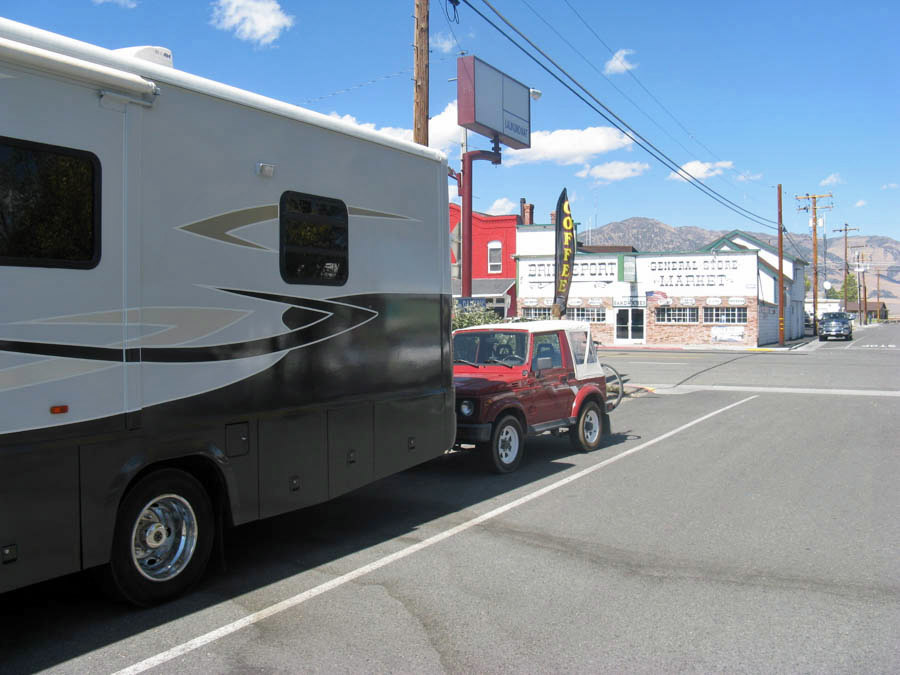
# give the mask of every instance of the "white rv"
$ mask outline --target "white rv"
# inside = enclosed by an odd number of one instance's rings
[[[143,605],[178,594],[201,575],[222,525],[236,525],[317,503],[439,455],[452,445],[455,429],[449,335],[451,309],[446,159],[436,151],[373,133],[309,111],[176,70],[164,48],[112,51],[0,18],[0,592],[82,569],[105,566],[107,578],[124,597]]]

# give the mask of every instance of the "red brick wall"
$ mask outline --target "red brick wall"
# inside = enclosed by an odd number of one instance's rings
[[[703,323],[703,308],[706,302],[706,297],[695,296],[698,313],[698,323],[688,324],[662,324],[656,323],[656,310],[659,306],[656,301],[651,301],[646,309],[645,320],[645,344],[715,344],[712,335],[712,326],[739,326],[744,328],[744,339],[739,342],[730,343],[748,346],[756,346],[758,341],[758,316],[757,299],[752,297],[746,297],[747,319],[747,324],[709,324]]]

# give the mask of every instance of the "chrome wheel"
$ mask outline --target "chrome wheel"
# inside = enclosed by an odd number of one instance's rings
[[[153,582],[165,582],[179,575],[188,565],[194,553],[198,535],[198,521],[193,509],[187,500],[177,494],[164,494],[153,499],[144,506],[135,522],[132,532],[132,561],[139,574]]]

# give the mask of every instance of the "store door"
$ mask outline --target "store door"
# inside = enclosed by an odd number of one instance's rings
[[[644,344],[644,308],[618,308],[616,315],[616,325],[615,342],[619,344]]]

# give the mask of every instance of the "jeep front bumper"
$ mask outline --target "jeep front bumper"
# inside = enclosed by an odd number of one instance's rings
[[[477,443],[490,441],[491,436],[492,426],[489,422],[485,424],[457,424],[456,443]]]

